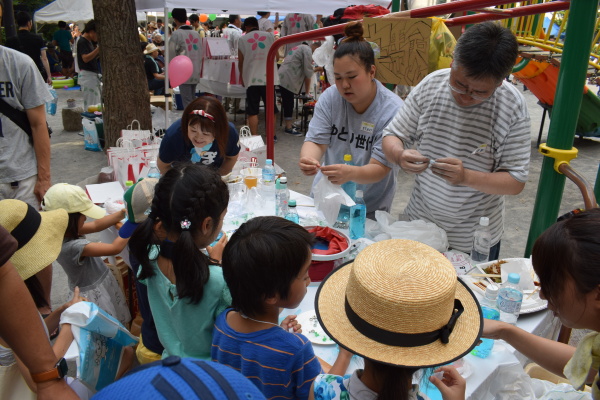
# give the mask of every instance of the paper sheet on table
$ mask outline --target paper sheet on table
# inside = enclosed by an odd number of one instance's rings
[[[533,282],[533,268],[531,263],[531,259],[517,259],[511,260],[501,265],[501,276],[502,282],[506,282],[508,279],[508,273],[518,273],[520,277],[519,287],[523,290],[534,290],[535,286]]]
[[[349,207],[356,205],[352,199],[344,190],[340,185],[335,185],[329,181],[326,177],[322,177],[314,187],[313,192],[315,205],[323,214],[327,222],[332,226],[336,222],[340,207],[343,204]]]
[[[115,181],[116,182],[109,182],[100,184],[96,184],[86,185],[86,190],[92,202],[96,204],[102,204],[109,198],[114,200],[123,198],[124,191],[120,183]]]

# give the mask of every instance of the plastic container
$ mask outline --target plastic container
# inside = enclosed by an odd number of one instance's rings
[[[149,170],[147,176],[147,177],[152,178],[160,179],[161,175],[159,169],[158,169],[156,161],[150,161],[149,164]]]
[[[299,224],[300,220],[296,207],[296,200],[292,199],[291,198],[288,202],[288,209],[284,219],[286,219],[297,224]]]
[[[271,159],[267,159],[265,162],[264,168],[262,170],[262,179],[265,184],[268,182],[274,182],[275,178],[275,168]]]
[[[346,229],[349,227],[350,213],[350,207],[343,204],[340,207],[340,209],[335,226],[339,228]],[[345,192],[354,200],[356,195],[356,183],[352,181],[349,181],[341,185]],[[351,154],[345,154],[343,158],[343,164],[350,165],[354,165]]]
[[[53,88],[49,88],[49,91],[53,98],[53,99],[45,103],[46,109],[46,113],[50,115],[55,115],[57,110],[58,96],[57,91]]]
[[[499,290],[499,286],[495,284],[489,284],[486,288],[483,299],[482,298],[481,305],[484,306],[492,308],[497,308],[497,298]]]
[[[350,238],[354,240],[364,237],[365,232],[366,216],[366,206],[364,202],[362,190],[356,190],[355,200],[356,204],[350,208],[350,219],[349,224]]]
[[[276,199],[275,201],[276,209],[276,215],[284,218],[287,214],[288,205],[289,197],[289,191],[287,187],[287,179],[284,175],[283,177],[279,178],[276,184],[276,191],[275,195]]]
[[[471,351],[471,354],[481,358],[487,358],[491,353],[493,349],[494,343],[494,339],[482,338],[481,339],[482,342]],[[481,306],[484,319],[496,320],[500,320],[500,312],[496,308]]]
[[[508,276],[508,280],[503,284],[498,293],[497,302],[497,307],[500,312],[500,320],[515,325],[520,313],[523,298],[523,294],[519,287],[520,275],[516,273],[510,273]]]
[[[480,263],[488,261],[490,251],[491,243],[491,235],[489,229],[489,218],[485,217],[481,217],[479,222],[479,226],[475,232],[474,236],[473,245],[471,253],[471,258],[473,262]]]

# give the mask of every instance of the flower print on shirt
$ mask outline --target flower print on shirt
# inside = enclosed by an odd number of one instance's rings
[[[301,17],[299,14],[295,13],[292,17],[289,18],[289,22],[290,21],[292,26],[296,25],[295,26],[296,28],[300,28],[300,22],[302,18]]]
[[[198,50],[198,43],[199,39],[194,37],[191,33],[186,40],[185,38],[185,41],[189,50],[187,51]]]
[[[257,33],[254,33],[253,37],[249,39],[248,38],[248,43],[252,43],[252,51],[256,50],[257,47],[263,50],[266,46],[264,42],[266,40],[266,36],[261,36]]]

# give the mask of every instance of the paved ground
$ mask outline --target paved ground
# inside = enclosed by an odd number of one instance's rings
[[[83,137],[76,132],[64,132],[61,116],[61,109],[66,106],[66,99],[75,99],[78,105],[83,105],[81,92],[59,90],[59,105],[57,115],[49,117],[49,124],[55,130],[51,140],[52,146],[52,183],[64,182],[75,184],[85,181],[92,182],[102,167],[108,165],[104,153],[85,151],[83,145]],[[502,242],[500,257],[523,257],[536,194],[543,156],[537,151],[536,142],[543,110],[537,104],[537,99],[527,90],[525,94],[531,116],[531,145],[532,155],[529,179],[524,191],[519,196],[507,196],[506,203],[505,231]],[[297,165],[298,155],[304,139],[284,134],[279,125],[278,117],[275,130],[279,140],[275,147],[275,160],[288,174],[291,189],[305,194],[309,193],[312,179],[301,174]],[[579,150],[579,156],[572,164],[591,184],[595,181],[600,159],[600,140],[576,139],[574,144]],[[399,183],[393,207],[393,215],[399,215],[406,205],[413,182],[413,177],[400,171],[398,178]],[[564,213],[574,208],[583,206],[582,198],[578,189],[573,183],[567,181],[560,212]],[[66,301],[66,277],[58,266],[55,270],[55,280],[53,292],[53,305]],[[238,128],[243,124],[243,117],[239,114],[235,123]],[[543,141],[545,140],[549,125],[547,118],[543,134]],[[261,119],[259,130],[264,133],[264,120]],[[233,114],[229,118],[233,123]]]

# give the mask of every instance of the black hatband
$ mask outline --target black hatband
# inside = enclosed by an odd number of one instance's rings
[[[41,224],[41,217],[40,213],[35,210],[31,205],[27,204],[27,211],[24,217],[21,221],[10,233],[13,237],[17,240],[18,244],[17,250],[20,249],[28,243],[33,237],[37,232]]]

